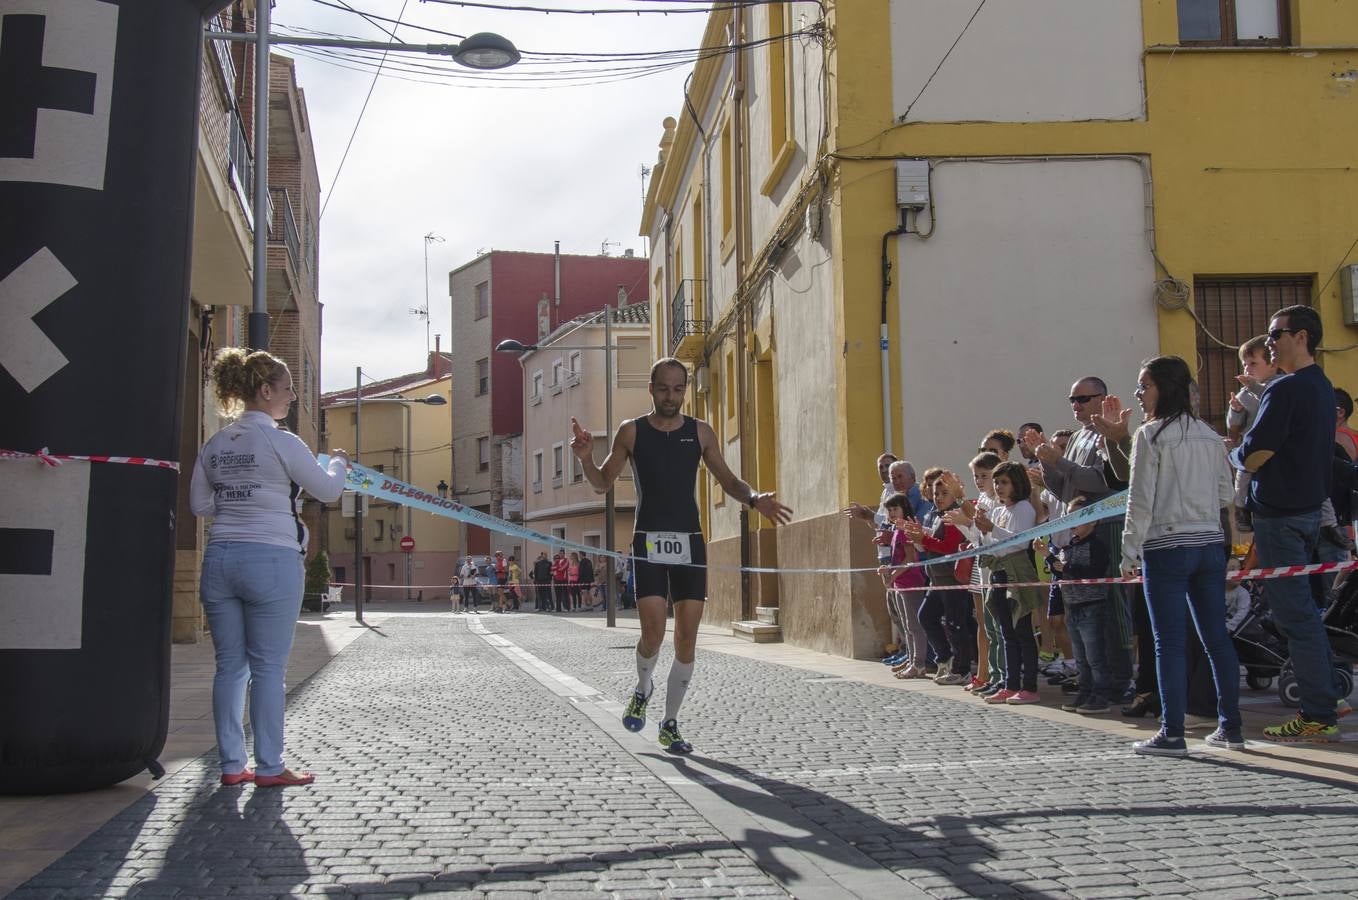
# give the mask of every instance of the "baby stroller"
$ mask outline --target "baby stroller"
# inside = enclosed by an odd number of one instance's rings
[[[1267,605],[1262,599],[1257,585],[1249,583],[1251,598],[1249,612],[1230,635],[1241,665],[1246,671],[1246,683],[1253,690],[1263,690],[1269,688],[1288,663],[1287,643],[1279,636],[1270,619]]]
[[[1358,575],[1354,574],[1355,570],[1347,570],[1338,577],[1330,593],[1330,602],[1322,617],[1331,646],[1337,669],[1341,669],[1341,675],[1346,697],[1353,688],[1352,665],[1358,658]]]
[[[1341,575],[1329,593],[1329,604],[1321,617],[1331,644],[1336,679],[1343,697],[1348,697],[1354,688],[1353,664],[1358,658],[1358,578]],[[1300,692],[1290,658],[1287,658],[1287,645],[1267,614],[1261,610],[1263,617],[1259,621],[1260,628],[1276,640],[1277,651],[1285,658],[1277,672],[1279,697],[1283,704],[1292,708],[1299,708],[1301,703]],[[1251,664],[1246,662],[1240,641],[1236,641],[1237,650],[1241,653],[1241,663],[1251,672]],[[1262,601],[1256,598],[1252,604],[1251,618],[1256,605],[1263,606]],[[1254,689],[1256,684],[1247,673],[1247,683]],[[1262,673],[1267,671],[1266,665],[1258,669]]]

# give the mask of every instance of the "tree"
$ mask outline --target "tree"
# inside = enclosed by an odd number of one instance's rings
[[[331,573],[328,553],[322,549],[307,563],[304,588],[303,609],[314,612],[324,612],[324,598],[328,595]]]

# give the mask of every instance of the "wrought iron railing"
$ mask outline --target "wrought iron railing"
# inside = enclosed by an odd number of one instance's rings
[[[291,262],[295,271],[300,271],[302,263],[300,235],[290,195],[286,188],[271,188],[270,191],[274,206],[274,226],[271,233],[276,243],[280,231]]]
[[[702,335],[707,333],[709,324],[702,302],[706,285],[703,279],[682,279],[671,301],[670,316],[671,336],[671,352],[676,350],[683,338],[694,335]]]

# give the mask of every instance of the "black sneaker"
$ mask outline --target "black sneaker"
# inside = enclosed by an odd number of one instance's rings
[[[643,695],[635,692],[624,713],[622,720],[624,726],[628,731],[639,732],[644,728],[646,720],[646,710],[650,695]]]
[[[1204,740],[1208,746],[1222,749],[1235,750],[1245,750],[1245,742],[1239,729],[1228,730],[1223,728],[1218,728]]]
[[[662,723],[659,729],[659,742],[662,748],[671,754],[684,755],[694,752],[692,745],[680,736],[676,719],[669,719]]]
[[[1151,738],[1143,741],[1135,742],[1132,746],[1133,752],[1139,755],[1144,755],[1183,758],[1188,755],[1186,743],[1183,737],[1170,737],[1162,730]]]

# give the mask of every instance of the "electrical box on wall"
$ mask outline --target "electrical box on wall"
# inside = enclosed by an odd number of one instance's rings
[[[1345,324],[1353,325],[1358,324],[1358,264],[1342,266],[1340,273],[1340,281],[1341,303]]]
[[[929,206],[929,161],[925,159],[903,159],[895,161],[896,179],[896,201],[899,208],[912,208],[919,209]]]

